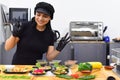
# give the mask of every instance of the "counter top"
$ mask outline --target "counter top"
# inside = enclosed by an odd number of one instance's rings
[[[69,43],[106,43],[103,41],[72,41]]]
[[[32,78],[28,79],[21,79],[23,80],[67,80],[65,79],[56,77],[55,75],[49,76],[35,76],[28,74],[30,73],[20,74],[6,74],[2,72],[5,68],[5,65],[0,65],[0,69],[1,71],[0,76],[5,76],[5,75],[10,76],[14,75],[17,76],[29,76]],[[96,78],[93,80],[106,80],[108,76],[112,76],[116,78],[116,80],[120,80],[120,78],[114,71],[110,70],[105,70],[104,67],[100,69],[96,69],[92,70],[91,76],[92,75],[96,75]],[[71,67],[70,70],[71,70],[71,74],[76,73],[77,69],[78,69],[78,65],[75,65]],[[31,69],[32,67],[32,65],[16,65],[19,67],[24,67],[28,69]],[[17,79],[3,79],[0,77],[0,80],[15,80]],[[80,72],[81,77],[83,75],[86,75],[81,73]],[[16,80],[20,80],[20,79],[19,79]]]

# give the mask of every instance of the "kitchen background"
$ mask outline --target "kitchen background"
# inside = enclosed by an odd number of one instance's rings
[[[34,8],[36,4],[37,3],[41,1],[49,2],[50,3],[54,6],[55,10],[54,18],[52,21],[52,28],[59,31],[61,35],[61,37],[67,32],[69,32],[70,28],[70,22],[73,21],[95,21],[99,22],[99,21],[104,23],[104,26],[108,26],[107,30],[105,32],[104,36],[109,36],[111,41],[114,38],[119,36],[120,37],[119,23],[120,19],[120,9],[119,11],[120,5],[119,6],[120,2],[119,0],[18,0],[0,0],[0,4],[4,4],[8,10],[10,9],[8,8],[29,8],[31,13],[29,14],[30,16],[28,17],[32,18],[34,15]],[[104,64],[106,64],[107,60],[107,53],[109,53],[109,52],[106,47],[106,43],[96,42],[94,43],[86,43],[88,44],[82,43],[72,43],[68,44],[65,48],[61,53],[59,58],[56,59],[61,59],[65,61],[65,60],[70,59],[75,59],[79,61],[100,61]],[[8,52],[4,50],[4,37],[2,33],[2,32],[0,32],[0,63],[5,64],[11,64],[11,62],[15,49],[8,51]],[[111,43],[110,46],[112,48],[120,47],[120,45],[117,43]],[[1,31],[3,27],[0,25],[0,31]],[[62,53],[66,54],[65,55],[64,57]],[[2,16],[0,14],[0,20]],[[0,23],[1,25],[2,24],[1,20]],[[86,59],[86,56],[90,56],[88,57]],[[66,57],[67,55],[67,59]]]
[[[34,16],[33,11],[34,13],[34,8],[37,2],[41,1],[45,1],[50,3],[54,6],[56,11],[55,12],[54,18],[52,22],[52,25],[53,29],[56,29],[60,31],[61,36],[62,36],[67,32],[69,31],[69,23],[72,21],[102,21],[104,24],[104,26],[108,26],[108,28],[104,35],[106,35],[110,36],[110,39],[120,36],[119,23],[120,25],[120,0],[0,0],[0,4],[1,3],[5,5],[9,8],[12,7],[17,8],[30,8],[31,10],[31,17],[33,17]]]

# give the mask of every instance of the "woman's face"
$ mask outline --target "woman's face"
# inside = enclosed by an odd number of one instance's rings
[[[46,14],[38,12],[36,12],[35,16],[35,20],[37,24],[37,26],[44,27],[49,21],[50,20],[51,20],[50,16]]]

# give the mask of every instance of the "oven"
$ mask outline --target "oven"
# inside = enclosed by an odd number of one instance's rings
[[[103,40],[103,32],[104,34],[103,29],[103,22],[98,22],[84,21],[73,21],[71,22],[70,23],[70,33],[71,39],[72,41],[83,40]]]

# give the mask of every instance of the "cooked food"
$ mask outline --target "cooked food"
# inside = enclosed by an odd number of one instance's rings
[[[54,69],[53,72],[53,73],[58,75],[59,74],[67,74],[68,72],[68,70],[64,68],[60,67],[56,67],[55,71]]]
[[[57,75],[60,74],[67,74],[68,72],[68,67],[67,67],[64,65],[60,65],[58,63],[54,64],[54,67],[52,68],[52,72]]]
[[[39,69],[43,69],[43,70],[47,71],[51,70],[51,66],[41,66],[43,67],[39,67]]]
[[[45,71],[42,69],[34,69],[32,72],[32,74],[38,75],[43,74],[45,74]]]
[[[13,67],[15,68],[7,69],[6,70],[6,71],[11,72],[26,72],[28,70],[25,68]]]

